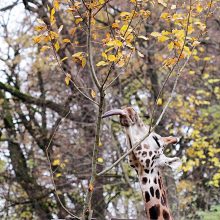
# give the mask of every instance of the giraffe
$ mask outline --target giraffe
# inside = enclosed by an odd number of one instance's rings
[[[177,157],[171,158],[164,156],[164,151],[165,147],[169,144],[178,142],[178,138],[172,137],[173,136],[166,137],[162,137],[156,133],[152,132],[136,149],[129,154],[129,162],[131,167],[134,168],[137,173],[141,188],[144,201],[147,218],[149,220],[173,220],[168,204],[166,190],[165,190],[162,177],[162,167],[168,166],[173,169],[178,168],[181,164],[181,160]],[[125,129],[126,138],[128,147],[130,148],[143,138],[149,131],[149,126],[145,125],[134,109],[130,107],[123,109],[117,109],[111,110],[107,112],[102,116],[103,118],[108,117],[114,115],[120,115],[120,123]]]

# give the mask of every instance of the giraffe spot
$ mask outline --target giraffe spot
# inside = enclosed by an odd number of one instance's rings
[[[154,160],[156,156],[155,154],[152,158],[152,160]]]
[[[169,213],[165,210],[163,210],[163,216],[164,220],[169,220],[170,218],[170,217]]]
[[[161,188],[161,181],[162,180],[158,179],[159,185],[160,190]]]
[[[150,151],[149,154],[150,158],[152,154],[152,151]]]
[[[149,167],[150,161],[148,158],[146,161],[146,166]]]
[[[157,178],[155,176],[154,181],[154,183],[157,184]]]
[[[152,167],[154,163],[154,161],[152,161],[151,166]]]
[[[160,208],[159,204],[157,205],[152,206],[149,210],[150,218],[150,219],[157,220],[160,214]]]
[[[158,189],[157,189],[155,193],[156,194],[156,198],[159,199],[160,199],[160,193]]]
[[[143,162],[143,160],[140,161]]]
[[[153,173],[154,169],[153,170],[152,168],[151,173]]]
[[[147,149],[149,148],[147,144],[144,144],[144,148]]]
[[[140,150],[141,150],[141,146],[139,145],[136,149],[137,151]]]
[[[153,198],[154,196],[154,191],[153,187],[150,187],[150,192],[152,196]]]
[[[146,192],[145,190],[145,199],[146,203],[150,201],[150,195],[147,190]]]
[[[142,154],[143,157],[146,157],[147,156],[147,152],[145,150]]]
[[[148,169],[144,169],[144,171],[148,174],[149,174],[149,170]]]
[[[143,177],[142,179],[142,183],[145,184],[147,183],[148,179],[147,177]]]
[[[138,154],[141,154],[141,151],[138,151]]]

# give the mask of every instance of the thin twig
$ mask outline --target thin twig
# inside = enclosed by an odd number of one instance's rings
[[[68,75],[63,68],[57,55],[55,47],[52,41],[50,41],[52,48],[54,56],[61,70],[66,77],[68,77]],[[70,81],[77,90],[79,93],[92,102],[97,105],[99,104],[93,100],[80,90],[79,88],[71,78],[70,77]],[[49,35],[50,35],[50,31],[51,30],[47,29]]]
[[[93,10],[89,9],[89,13],[88,28],[87,42],[88,58],[89,62],[89,66],[93,80],[94,80],[96,87],[97,85],[98,90],[102,89],[101,88],[101,86],[97,77],[93,63],[92,53],[91,36],[91,21],[92,11]]]
[[[53,173],[51,162],[48,150],[49,150],[51,143],[59,126],[61,123],[62,119],[61,118],[55,129],[53,133],[52,137],[51,137],[47,147],[46,148],[46,155],[49,165],[49,169],[51,177],[52,183],[54,188],[55,194],[60,204],[65,211],[69,214],[70,214],[70,216],[75,218],[77,219],[81,219],[75,215],[68,210],[64,205],[61,200],[57,192],[57,189],[54,178]],[[71,112],[69,111],[64,117],[63,119],[65,119],[68,115]]]
[[[163,90],[169,79],[175,68],[179,62],[180,60],[185,46],[188,33],[188,29],[190,21],[191,11],[192,3],[191,5],[191,0],[190,1],[190,5],[187,19],[187,23],[185,33],[184,41],[179,55],[176,62],[171,69],[169,73],[168,73],[166,78],[161,88],[154,104],[153,111],[151,117],[150,123],[150,127],[149,132],[151,129],[152,125],[156,110],[157,106],[158,99],[161,97]]]

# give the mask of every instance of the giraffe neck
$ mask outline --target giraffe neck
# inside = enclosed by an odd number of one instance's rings
[[[147,219],[152,220],[172,220],[172,218],[169,207],[168,208],[168,203],[166,191],[164,187],[162,177],[160,173],[159,168],[157,168],[151,173],[147,174],[147,173],[140,170],[138,170],[138,175],[143,195],[145,206],[147,217]]]

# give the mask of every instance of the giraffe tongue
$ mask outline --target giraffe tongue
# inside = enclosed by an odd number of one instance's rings
[[[108,111],[106,113],[105,112],[103,116],[102,114],[102,118],[104,118],[115,115],[119,115],[126,116],[126,114],[123,110],[119,109],[115,109]]]

